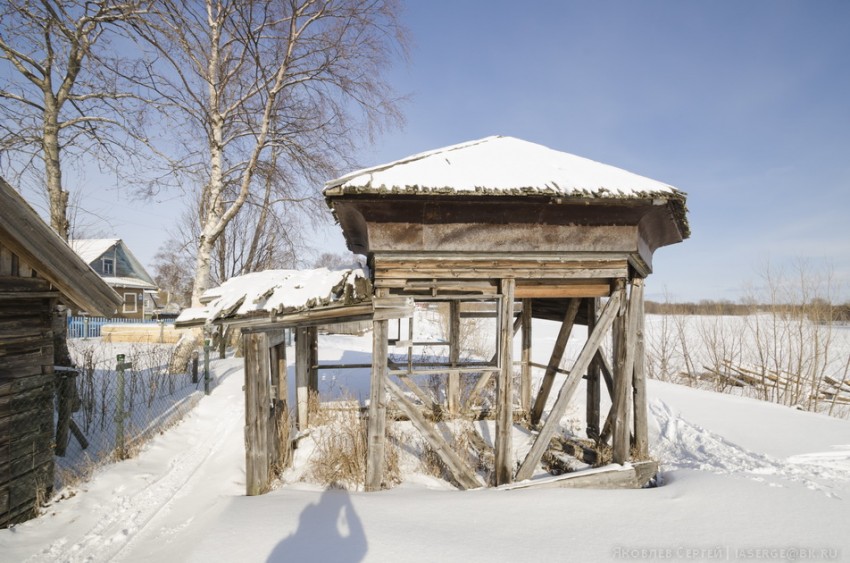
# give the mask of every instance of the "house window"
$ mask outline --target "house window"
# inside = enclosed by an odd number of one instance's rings
[[[114,260],[111,258],[102,258],[102,269],[103,275],[114,275]]]
[[[124,300],[123,307],[123,313],[137,313],[137,293],[123,293]]]

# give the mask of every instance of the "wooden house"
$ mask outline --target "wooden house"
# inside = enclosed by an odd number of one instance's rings
[[[109,239],[76,239],[69,241],[71,248],[122,297],[123,302],[118,312],[119,317],[131,319],[149,319],[156,307],[158,289],[153,279],[122,239],[113,238]]]
[[[46,498],[53,485],[54,457],[54,311],[58,303],[110,316],[122,304],[118,295],[72,251],[69,247],[5,181],[0,178],[0,528],[25,520],[36,514],[38,498]],[[60,327],[65,323],[64,315],[56,319]]]
[[[461,489],[526,481],[542,473],[541,460],[558,457],[551,447],[571,447],[560,439],[560,420],[584,379],[587,434],[598,452],[611,448],[615,469],[571,474],[555,486],[641,486],[654,474],[655,464],[649,462],[643,340],[643,290],[655,250],[689,237],[684,193],[668,185],[623,170],[510,137],[491,137],[416,155],[388,164],[358,171],[326,184],[324,195],[344,233],[350,251],[367,256],[371,299],[314,310],[308,302],[281,315],[245,316],[237,308],[217,307],[216,323],[242,323],[246,368],[246,434],[249,495],[265,491],[272,467],[279,461],[273,413],[286,361],[276,331],[289,325],[300,332],[295,358],[296,376],[309,391],[316,366],[314,325],[346,319],[369,320],[373,323],[373,349],[368,417],[367,491],[381,488],[388,411],[412,421]],[[493,450],[490,484],[449,445],[435,424],[449,416],[494,417],[495,440],[480,447]],[[423,361],[414,354],[417,346],[411,312],[417,307],[442,307],[447,316],[446,355],[439,361]],[[460,335],[463,318],[489,317],[496,323],[492,357],[464,359]],[[532,318],[558,321],[561,328],[546,366],[532,362]],[[564,370],[561,365],[567,342],[575,325],[587,325],[587,337],[576,360]],[[535,437],[530,450],[519,458],[511,442],[514,425],[524,425]],[[297,426],[310,425],[309,412],[298,402]],[[416,382],[423,377],[442,383],[436,394]],[[391,358],[389,346],[407,348],[406,362]],[[482,409],[481,392],[494,385],[492,405]],[[574,454],[591,456],[586,444],[571,444]],[[539,388],[532,388],[532,369],[543,374]],[[611,397],[610,411],[601,411],[603,391]],[[565,376],[554,401],[550,402],[558,375]],[[521,354],[514,358],[514,338],[521,338]],[[410,323],[405,335],[400,318]]]

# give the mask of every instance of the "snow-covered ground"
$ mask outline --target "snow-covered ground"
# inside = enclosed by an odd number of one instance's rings
[[[152,440],[136,458],[102,468],[91,482],[51,505],[42,517],[0,532],[0,561],[494,561],[723,560],[844,560],[850,558],[850,539],[845,532],[850,512],[850,422],[741,397],[723,395],[656,381],[649,381],[652,454],[662,462],[662,487],[642,490],[478,490],[458,492],[432,480],[412,478],[393,489],[376,493],[329,490],[302,482],[287,482],[266,496],[245,497],[243,428],[244,418],[243,373],[240,359],[225,359],[211,364],[219,383],[178,426]],[[367,353],[363,339],[336,336],[320,342],[321,359],[337,361]],[[556,329],[535,327],[536,360],[544,363]],[[358,374],[327,374],[325,385],[358,387]]]

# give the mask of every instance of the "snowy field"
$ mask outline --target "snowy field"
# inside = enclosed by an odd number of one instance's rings
[[[726,561],[850,560],[850,539],[845,532],[850,515],[850,421],[733,395],[721,394],[659,381],[649,381],[651,454],[662,463],[661,487],[641,490],[476,490],[460,492],[404,463],[404,483],[379,493],[347,492],[296,481],[310,453],[309,440],[298,451],[295,464],[275,491],[259,497],[244,497],[245,480],[243,372],[240,359],[229,358],[211,363],[219,384],[178,426],[155,438],[134,458],[102,468],[91,481],[52,503],[42,517],[0,532],[0,561],[396,561],[613,561],[617,560]],[[371,347],[368,334],[365,338],[334,336],[320,338],[321,361],[355,363],[367,358]],[[356,397],[364,389],[365,372],[337,373],[322,371],[324,392],[347,388]],[[535,361],[545,363],[558,329],[554,323],[535,323]],[[579,427],[583,406],[577,403],[565,414],[564,428]]]

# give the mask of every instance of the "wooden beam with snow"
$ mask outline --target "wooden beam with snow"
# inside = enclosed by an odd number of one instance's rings
[[[545,422],[521,466],[516,477],[518,481],[530,478],[548,446],[550,440],[559,426],[560,420],[583,374],[590,362],[618,312],[623,295],[623,290],[619,289],[612,294],[602,311],[594,330],[590,335],[563,385],[555,402]]]

